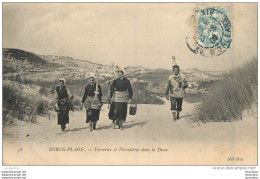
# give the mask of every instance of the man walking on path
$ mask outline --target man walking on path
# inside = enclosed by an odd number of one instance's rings
[[[185,90],[188,86],[188,83],[184,75],[180,73],[180,69],[178,65],[174,65],[172,68],[173,70],[173,74],[169,76],[166,91],[166,98],[168,101],[170,96],[171,108],[171,109],[173,116],[173,120],[175,121],[178,119],[180,119],[180,113],[182,110],[182,104],[185,92]],[[176,114],[177,112],[177,116],[176,118]]]

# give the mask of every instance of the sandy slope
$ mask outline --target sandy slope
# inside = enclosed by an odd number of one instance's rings
[[[88,126],[85,122],[85,111],[70,112],[70,123],[67,127],[66,132],[61,132],[60,128],[57,124],[56,114],[52,113],[50,119],[43,117],[37,117],[38,124],[31,124],[24,122],[16,121],[14,125],[5,127],[3,131],[3,160],[6,165],[99,165],[162,165],[255,165],[257,161],[257,115],[255,110],[253,113],[244,113],[242,121],[227,123],[210,123],[204,124],[192,123],[190,118],[196,105],[184,102],[180,120],[173,122],[170,110],[169,109],[170,105],[167,100],[166,105],[138,105],[137,115],[133,116],[128,116],[127,121],[124,125],[124,131],[111,128],[111,121],[107,118],[108,110],[106,105],[103,106],[96,131],[90,132]],[[67,151],[52,151],[55,150],[62,150],[62,146]],[[144,147],[147,151],[141,151]],[[18,151],[22,146],[22,151]],[[84,151],[76,151],[81,149]]]

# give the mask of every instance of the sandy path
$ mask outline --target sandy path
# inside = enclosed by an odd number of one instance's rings
[[[192,123],[190,118],[196,105],[184,102],[180,120],[173,122],[170,110],[169,109],[170,105],[167,100],[166,105],[138,105],[137,115],[133,116],[128,115],[127,121],[124,125],[124,131],[111,128],[111,121],[107,118],[108,110],[106,105],[103,106],[100,116],[100,120],[97,125],[97,130],[90,132],[88,126],[85,122],[85,111],[70,112],[70,124],[67,125],[66,132],[61,132],[60,128],[57,124],[56,114],[52,113],[51,118],[41,117],[37,118],[38,124],[31,124],[24,122],[16,121],[14,125],[5,127],[3,131],[3,156],[4,164],[11,165],[96,165],[104,164],[113,165],[125,164],[126,165],[140,164],[151,165],[155,164],[172,165],[244,165],[254,165],[257,161],[257,118],[256,113],[245,116],[242,121],[227,123],[216,123],[200,124]],[[143,147],[150,151],[142,151]],[[22,146],[22,151],[18,151]],[[76,151],[81,149],[84,151]]]

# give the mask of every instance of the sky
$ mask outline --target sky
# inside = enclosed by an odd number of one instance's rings
[[[129,66],[142,66],[150,68],[163,68],[170,69],[172,64],[172,56],[176,57],[178,63],[182,69],[197,68],[202,70],[227,71],[245,63],[253,57],[257,57],[257,3],[235,3],[213,4],[179,3],[3,3],[3,48],[16,48],[36,53],[42,55],[48,55],[69,56],[76,59],[87,60],[94,62],[108,65],[112,62],[122,67]],[[186,44],[186,40],[187,35],[195,33],[195,27],[189,20],[191,16],[195,14],[195,8],[202,5],[205,6],[231,6],[230,19],[232,26],[232,47],[219,56],[213,57],[204,57],[189,50]]]

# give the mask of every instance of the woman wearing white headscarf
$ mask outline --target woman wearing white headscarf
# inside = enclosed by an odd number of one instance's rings
[[[58,81],[59,85],[60,86],[56,87],[56,95],[55,110],[57,111],[58,117],[58,125],[61,125],[61,130],[64,131],[66,127],[66,124],[69,123],[69,110],[73,110],[70,101],[73,97],[67,87],[65,86],[66,80],[62,78],[61,77]]]
[[[89,79],[89,84],[85,87],[85,91],[82,99],[82,103],[81,110],[84,104],[86,111],[86,123],[89,123],[90,129],[90,131],[92,131],[96,129],[96,126],[98,119],[99,121],[100,109],[95,109],[91,108],[91,104],[93,101],[95,95],[96,87],[95,78],[94,76],[90,76]],[[101,87],[102,86],[98,85],[98,98],[100,103],[102,104],[101,97],[102,99],[102,94]]]

